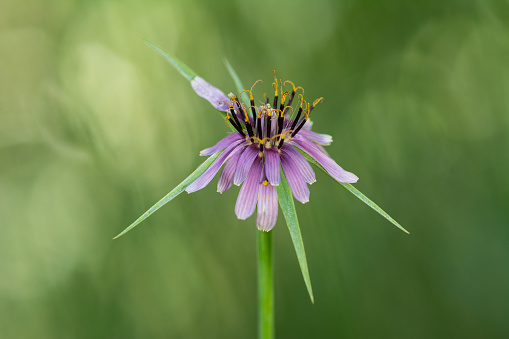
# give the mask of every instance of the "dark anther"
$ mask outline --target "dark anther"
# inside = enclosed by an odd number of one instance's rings
[[[236,124],[234,120],[233,120],[228,116],[227,115],[227,119],[230,123],[239,133],[242,137],[245,137],[245,134],[240,126]]]
[[[267,117],[266,129],[267,129],[266,133],[266,137],[270,139],[269,140],[270,142],[271,126],[271,113],[269,110]]]
[[[238,98],[236,97],[234,97],[235,102],[238,106],[242,117],[243,115],[245,118],[244,122],[249,136],[253,141],[252,137],[254,136],[251,124],[249,118],[247,114],[244,110]]]
[[[251,124],[248,116],[246,115],[245,123],[248,133],[251,139],[254,136]]]
[[[263,138],[262,133],[262,117],[260,116],[258,117],[258,121],[257,130],[259,139],[262,139]]]
[[[256,115],[256,111],[254,103],[254,98],[253,100],[252,94],[250,98],[251,109],[253,117],[257,116]]]
[[[296,93],[296,89],[294,88],[291,93],[287,104],[286,105],[284,113],[285,114],[287,113],[292,104],[294,97]]]
[[[230,113],[233,119],[238,126],[242,129],[242,125],[239,121],[237,117],[237,115],[233,107],[233,105],[230,105]],[[243,113],[242,110],[242,109],[239,105],[240,109],[240,112]],[[233,99],[236,100],[236,98]],[[243,115],[242,113],[241,117]]]
[[[307,120],[307,115],[302,121],[298,127],[297,128],[297,129],[292,132],[291,137],[294,137],[300,130],[304,125],[305,124]]]
[[[295,126],[296,126],[302,112],[302,103],[299,109],[296,117],[290,129],[290,130],[294,130]]]
[[[278,148],[278,149],[282,149],[281,148],[283,145],[284,141],[284,137],[282,137],[279,143]]]

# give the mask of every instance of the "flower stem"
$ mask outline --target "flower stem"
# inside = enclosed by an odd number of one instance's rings
[[[258,339],[275,339],[274,316],[274,286],[273,263],[273,232],[258,231]]]

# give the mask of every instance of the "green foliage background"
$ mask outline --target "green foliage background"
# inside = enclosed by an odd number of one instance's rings
[[[228,129],[208,103],[196,96],[186,81],[139,38],[144,37],[174,53],[208,81],[227,92],[235,89],[222,60],[227,57],[247,85],[263,78],[261,89],[269,92],[273,71],[305,88],[307,100],[323,96],[325,100],[313,113],[314,130],[335,136],[328,152],[345,168],[361,177],[357,186],[412,233],[408,237],[318,170],[308,205],[297,204],[316,301],[311,306],[282,214],[276,227],[276,321],[278,338],[501,338],[509,336],[509,175],[509,3],[505,1],[255,1],[17,1],[1,0],[0,9],[0,338],[256,338],[256,230],[253,218],[239,222],[233,212],[238,187],[219,196],[213,183],[198,193],[180,196],[122,239],[110,240],[203,162],[198,153],[224,136]]]

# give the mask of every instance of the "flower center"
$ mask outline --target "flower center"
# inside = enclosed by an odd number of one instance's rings
[[[242,103],[236,95],[230,94],[229,110],[227,112],[226,119],[235,129],[248,143],[259,145],[260,153],[263,154],[264,150],[275,147],[279,150],[283,147],[284,143],[289,141],[296,136],[306,123],[312,110],[323,98],[316,99],[311,105],[305,101],[303,97],[304,91],[302,87],[297,87],[290,81],[283,82],[277,79],[274,71],[274,78],[273,87],[275,92],[272,106],[269,102],[269,98],[265,96],[265,102],[259,106],[255,106],[253,94],[253,89],[260,80],[256,81],[250,90],[243,91],[239,95],[245,92],[249,93],[250,105],[249,107]],[[300,103],[295,108],[292,106],[296,92],[300,89],[303,93],[298,95]],[[289,83],[293,89],[284,91],[284,87]],[[278,102],[280,97],[281,92],[281,103]]]

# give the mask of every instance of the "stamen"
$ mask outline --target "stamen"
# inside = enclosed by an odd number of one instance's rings
[[[253,132],[251,124],[249,120],[249,118],[246,114],[246,118],[245,123],[248,133],[248,134],[250,137],[252,139],[254,135]]]
[[[238,98],[235,97],[234,99],[239,106],[239,107],[245,118],[244,122],[248,133],[251,140],[253,143],[253,135],[254,137],[253,131],[248,114],[244,111],[238,99]]]
[[[235,121],[231,119],[229,115],[226,115],[225,119],[238,131],[241,136],[245,138],[245,134],[242,129]],[[230,108],[230,114],[234,113],[234,112],[233,108]]]
[[[304,96],[304,89],[302,87],[298,86],[295,90],[295,92],[300,89],[301,91],[302,89],[302,96]],[[288,106],[291,106],[292,102],[293,102],[294,96],[292,96],[289,101]]]
[[[323,101],[323,97],[316,99],[313,103],[310,109],[309,108],[308,116],[314,108],[318,103],[322,103]]]
[[[263,158],[265,148],[270,148],[277,145],[278,149],[281,149],[285,141],[291,140],[303,127],[309,118],[309,115],[316,105],[324,99],[322,98],[317,99],[310,105],[304,99],[304,89],[301,87],[296,87],[293,82],[278,80],[274,70],[274,81],[272,84],[274,91],[274,98],[272,106],[269,103],[269,98],[264,93],[264,102],[260,101],[261,107],[255,106],[253,94],[253,90],[257,83],[262,81],[258,80],[254,83],[250,90],[241,91],[240,95],[245,92],[249,92],[251,113],[253,117],[252,122],[248,110],[250,109],[240,102],[239,97],[231,94],[231,100],[229,109],[226,115],[226,119],[239,133],[243,137],[247,139],[248,135],[252,143],[259,143],[260,154]],[[299,88],[303,94],[299,94],[300,102],[298,111],[292,122],[291,127],[283,131],[295,113],[292,103]],[[282,87],[288,83],[292,85],[292,90],[284,91]],[[272,118],[276,119],[274,129],[274,133],[272,133]],[[278,102],[281,97],[281,102],[278,109]],[[240,117],[244,117],[244,123]]]
[[[291,137],[294,137],[300,130],[303,127],[307,120],[311,112],[318,103],[323,101],[323,96],[322,98],[316,99],[313,103],[311,107],[309,109],[304,118],[296,130],[292,132]]]
[[[254,117],[256,113],[255,111],[255,107],[254,100],[252,92],[253,92],[253,88],[255,87],[258,82],[264,82],[261,80],[257,80],[253,85],[250,90],[246,90],[242,91],[239,95],[242,95],[242,93],[247,92],[250,94],[250,105],[253,117]]]
[[[274,98],[273,107],[275,108],[277,107],[278,99],[278,82],[275,71],[274,69],[274,78],[275,82],[273,83],[273,87],[275,90],[275,94]]]
[[[259,110],[258,115],[258,121],[257,130],[259,139],[262,139],[263,137],[262,132],[262,128],[261,124],[262,125],[261,113]]]
[[[289,93],[290,93],[289,91],[285,91],[282,96],[281,104],[280,105],[280,109],[278,109],[282,112],[284,110],[285,106],[285,100]]]
[[[302,120],[301,124],[298,126],[296,130],[292,132],[291,137],[294,137],[300,130],[304,125],[306,122],[308,118],[308,115],[306,115]]]
[[[269,138],[269,142],[270,142],[271,124],[271,109],[269,109],[268,112],[266,126],[266,137]]]
[[[301,100],[300,107],[297,114],[296,118],[295,118],[293,123],[290,129],[290,130],[294,130],[295,126],[296,126],[302,112],[303,108],[304,98],[303,100],[303,95],[299,95],[299,96]]]
[[[283,145],[285,139],[284,135],[287,133],[285,132],[281,137],[278,147],[278,149],[282,149],[281,148]]]
[[[297,90],[300,89],[302,90],[302,95],[304,95],[304,89],[301,87],[296,87],[293,82],[289,81],[285,81],[285,83],[283,84],[289,83],[292,85],[293,89],[290,95],[289,101],[288,102],[286,106],[284,114],[285,114],[285,116],[288,111],[287,110],[292,104]]]
[[[242,131],[242,126],[237,117],[237,115],[234,108],[233,107],[233,103],[236,99],[236,98],[233,94],[232,98],[232,102],[230,103],[229,104],[230,107],[229,108],[230,114],[232,117],[234,121]]]
[[[278,119],[277,124],[278,122],[277,135],[280,135],[282,131],[284,123],[284,118],[285,104],[285,100],[289,92],[290,91],[285,91],[282,96],[281,104],[280,106]]]

